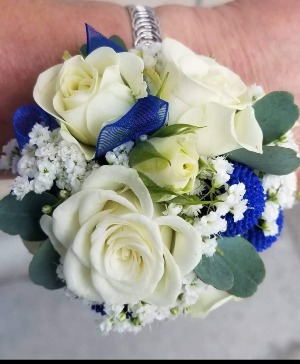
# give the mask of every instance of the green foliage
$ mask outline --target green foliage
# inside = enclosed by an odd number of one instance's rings
[[[151,136],[152,137],[168,137],[176,135],[180,135],[184,134],[195,133],[200,127],[195,126],[187,124],[177,124],[173,125],[165,126],[154,132]]]
[[[289,148],[285,148],[276,146],[263,146],[263,154],[252,152],[245,149],[238,149],[229,153],[228,155],[228,159],[245,164],[246,165],[253,169],[255,169],[265,173],[276,175],[285,175],[290,173],[294,171],[300,164],[300,160],[297,156],[295,151]]]
[[[180,205],[186,206],[193,205],[209,205],[217,203],[219,201],[204,201],[195,195],[181,194],[169,201],[170,203],[174,203]]]
[[[252,296],[257,290],[258,285],[262,282],[265,276],[265,270],[263,262],[254,247],[246,240],[241,237],[236,237],[232,238],[222,238],[218,239],[218,246],[217,251],[214,256],[210,258],[204,256],[194,271],[203,282],[211,285],[218,289],[225,290],[232,295],[243,298]]]
[[[268,94],[259,100],[254,104],[255,116],[263,132],[263,144],[266,145],[278,139],[293,127],[299,116],[299,110],[298,106],[294,104],[294,96],[288,92],[276,91]]]
[[[110,40],[116,44],[117,45],[125,51],[123,52],[127,52],[128,50],[126,46],[124,41],[118,36],[116,35],[114,35],[109,38],[109,40]]]
[[[159,153],[153,145],[147,141],[138,144],[130,151],[129,156],[129,163],[131,167],[132,167],[140,163],[147,161],[151,159],[158,158],[164,160],[170,164],[170,162],[166,157]]]
[[[199,278],[205,283],[211,285],[217,289],[222,290],[228,290],[232,288],[234,283],[234,277],[232,272],[225,261],[224,261],[223,257],[216,253],[214,256],[210,257],[203,256],[200,262],[194,271]]]
[[[140,172],[138,172],[140,177],[147,188],[154,202],[163,202],[168,201],[172,199],[176,196],[176,193],[169,189],[158,186],[157,184],[144,174]]]
[[[43,214],[42,209],[44,205],[53,205],[57,203],[58,199],[54,196],[48,193],[36,194],[30,191],[20,202],[14,195],[9,195],[3,198],[0,202],[0,229],[11,235],[20,235],[22,239],[30,241],[36,241],[45,240],[47,237],[42,230],[39,223],[40,218]]]
[[[65,283],[59,279],[56,272],[60,257],[54,248],[49,239],[43,243],[39,249],[35,254],[30,264],[29,269],[29,276],[33,283],[40,285],[50,290],[54,290],[59,289],[65,286]]]
[[[79,51],[80,55],[84,58],[86,58],[87,54],[87,44],[83,44],[79,49]]]

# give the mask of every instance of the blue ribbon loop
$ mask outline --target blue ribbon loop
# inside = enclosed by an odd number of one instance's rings
[[[112,41],[100,33],[95,30],[94,28],[87,24],[85,24],[86,28],[87,44],[87,55],[88,55],[96,49],[102,47],[108,47],[112,48],[115,52],[119,53],[124,51],[122,48]]]
[[[96,147],[96,159],[97,159],[104,155],[109,151],[111,151],[118,146],[129,141],[135,140],[142,135],[158,130],[165,124],[168,112],[168,102],[165,101],[157,97],[149,95],[149,96],[138,100],[136,104],[120,119],[114,123],[106,126],[102,129],[99,135]]]
[[[25,105],[18,108],[13,117],[13,126],[15,134],[20,150],[22,150],[25,145],[29,142],[29,134],[32,130],[33,126],[37,123],[49,128],[51,131],[59,127],[59,126],[54,117],[51,116],[38,106],[34,105]]]

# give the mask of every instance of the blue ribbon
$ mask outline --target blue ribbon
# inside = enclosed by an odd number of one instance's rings
[[[102,47],[109,47],[113,49],[113,50],[118,53],[123,52],[125,51],[119,46],[115,43],[104,36],[100,33],[95,30],[94,28],[87,24],[85,24],[86,28],[87,42],[87,55],[88,55],[96,49]]]
[[[159,129],[165,124],[168,112],[168,102],[165,101],[157,97],[149,95],[149,96],[138,100],[136,104],[120,119],[114,123],[106,126],[102,129],[99,135],[96,147],[96,159],[97,159],[104,155],[109,151],[111,151],[118,146],[129,141],[134,140],[143,135]]]
[[[29,138],[28,134],[32,131],[33,126],[37,123],[49,128],[51,131],[59,127],[59,126],[54,117],[51,116],[38,106],[34,105],[25,105],[18,108],[13,117],[13,126],[15,134],[20,150],[22,150],[25,145],[29,142]]]

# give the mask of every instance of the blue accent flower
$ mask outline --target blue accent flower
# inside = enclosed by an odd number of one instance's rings
[[[97,313],[99,313],[103,316],[107,315],[105,311],[105,305],[103,304],[93,304],[92,306],[91,304],[91,309]]]
[[[251,229],[245,234],[242,236],[247,240],[255,247],[258,252],[261,252],[271,247],[276,241],[281,233],[284,221],[284,215],[282,209],[281,209],[277,218],[276,222],[278,226],[278,232],[276,235],[270,236],[265,236],[263,231],[262,228],[255,226]]]
[[[258,220],[261,216],[263,212],[265,207],[266,195],[263,188],[261,180],[258,177],[249,167],[240,163],[234,162],[234,170],[228,182],[229,186],[240,183],[244,183],[246,192],[243,198],[248,200],[247,209],[244,213],[244,217],[241,221],[234,222],[234,218],[232,214],[228,213],[225,217],[227,224],[227,230],[221,235],[228,237],[232,237],[244,234],[250,229],[258,223]]]

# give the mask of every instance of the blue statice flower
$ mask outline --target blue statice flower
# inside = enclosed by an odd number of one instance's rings
[[[105,310],[105,306],[102,302],[102,304],[92,304],[91,307],[92,311],[96,311],[94,312],[99,313],[103,316],[106,316],[107,315]]]
[[[235,185],[241,183],[245,184],[245,193],[243,199],[247,201],[247,209],[244,213],[243,218],[238,221],[234,221],[234,215],[230,212],[225,215],[225,218],[227,222],[227,230],[221,235],[228,237],[232,237],[244,234],[250,229],[257,224],[259,219],[263,213],[265,207],[266,195],[263,188],[262,183],[258,176],[254,173],[252,169],[240,163],[233,163],[234,169],[230,177],[230,180],[227,182],[229,186]]]
[[[278,227],[278,232],[274,235],[268,235],[270,236],[265,235],[263,228],[258,226],[255,226],[243,235],[243,237],[247,240],[255,247],[258,252],[262,252],[262,251],[267,249],[273,245],[276,241],[281,233],[284,221],[284,215],[282,209],[281,209],[277,218],[276,223]]]

